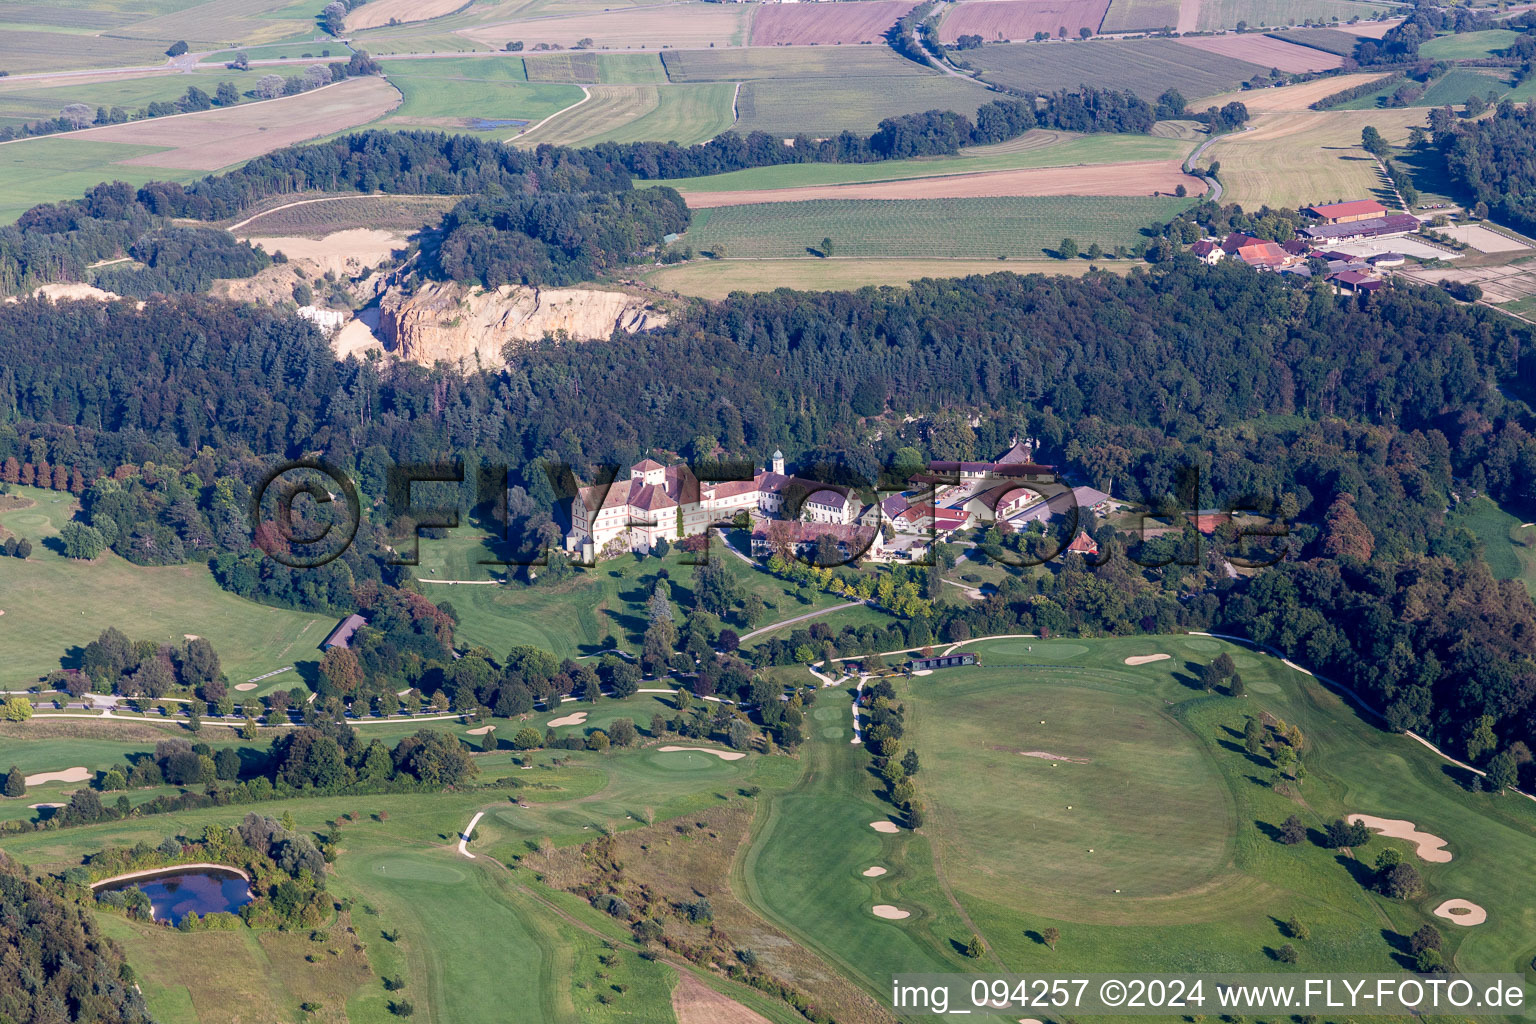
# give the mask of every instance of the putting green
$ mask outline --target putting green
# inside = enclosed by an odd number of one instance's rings
[[[1216,654],[1223,650],[1226,645],[1219,641],[1214,639],[1186,637],[1182,641],[1184,646],[1189,650],[1202,653]]]
[[[441,884],[455,884],[464,881],[465,874],[458,868],[435,859],[414,855],[403,854],[377,858],[370,867],[370,873],[396,881],[411,881]]]
[[[710,774],[726,777],[734,776],[736,772],[728,766],[732,764],[712,754],[678,751],[662,752],[649,748],[643,755],[642,759],[649,766],[659,771],[674,773]]]
[[[1265,681],[1259,681],[1251,683],[1246,683],[1247,688],[1253,692],[1264,694],[1277,694],[1281,692],[1281,687],[1277,684]]]

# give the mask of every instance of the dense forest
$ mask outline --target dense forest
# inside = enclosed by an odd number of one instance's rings
[[[1434,142],[1444,155],[1449,172],[1459,184],[1487,206],[1498,220],[1526,232],[1536,231],[1536,105],[1529,103],[1521,106],[1504,99],[1491,118],[1458,122],[1439,111],[1431,120]]]
[[[285,569],[254,553],[240,506],[270,458],[314,451],[354,473],[367,501],[385,494],[388,463],[458,454],[467,466],[468,503],[504,495],[512,528],[548,538],[557,492],[543,468],[558,459],[589,479],[599,464],[628,465],[650,451],[724,451],[756,460],[780,446],[820,472],[870,479],[905,446],[947,460],[989,456],[1015,435],[1039,438],[1042,456],[1096,486],[1145,503],[1274,508],[1306,525],[1292,554],[1342,563],[1299,576],[1294,605],[1249,612],[1241,602],[1174,602],[1209,585],[1196,570],[1142,574],[1140,585],[1103,582],[1109,566],[1081,573],[1079,586],[1051,596],[1061,611],[1047,629],[1105,631],[1213,623],[1252,634],[1360,684],[1396,717],[1462,748],[1487,715],[1501,744],[1531,740],[1531,688],[1521,683],[1536,642],[1520,624],[1532,613],[1524,593],[1491,585],[1471,539],[1446,517],[1452,490],[1469,488],[1518,505],[1536,501],[1536,443],[1523,406],[1503,396],[1527,389],[1536,370],[1528,328],[1489,309],[1459,305],[1440,291],[1401,285],[1367,300],[1341,299],[1325,287],[1177,256],[1149,272],[1064,279],[1006,274],[851,293],[741,295],[690,310],[659,332],[573,346],[538,346],[502,370],[465,376],[406,364],[336,363],[310,327],[267,310],[190,297],[97,307],[26,302],[0,309],[0,348],[13,356],[0,374],[0,474],[84,483],[85,519],[130,560],[214,559],[223,585],[262,599],[337,606],[392,578],[381,566],[382,533],[318,574]],[[1481,647],[1475,676],[1465,654],[1400,611],[1429,564],[1460,603],[1481,608],[1498,592],[1500,646]],[[1388,622],[1411,651],[1444,650],[1414,661],[1411,683],[1374,670]],[[441,656],[441,640],[393,639],[388,658]],[[938,635],[980,607],[911,624]],[[1034,625],[1051,607],[1022,601],[1005,614]],[[1253,223],[1229,207],[1202,214],[1211,223]],[[391,678],[396,661],[372,667],[364,644],[364,678]],[[1256,219],[1283,234],[1288,218],[1271,211]]]
[[[119,947],[103,935],[92,914],[26,877],[21,867],[0,852],[0,969],[0,1020],[26,1024],[151,1024],[149,1014]]]

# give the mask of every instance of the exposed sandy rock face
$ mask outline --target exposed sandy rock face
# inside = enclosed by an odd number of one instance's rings
[[[392,286],[381,296],[379,334],[396,356],[426,365],[442,360],[471,367],[503,365],[503,349],[509,344],[531,344],[551,335],[581,341],[608,338],[615,329],[627,332],[647,330],[666,325],[667,315],[651,308],[645,299],[623,292],[576,288],[543,288],[507,286],[488,291],[452,283],[423,284],[410,295]]]

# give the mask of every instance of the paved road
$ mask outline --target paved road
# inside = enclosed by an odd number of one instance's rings
[[[1187,171],[1193,169],[1197,160],[1208,147],[1229,133],[1225,133],[1218,135],[1212,135],[1205,139],[1188,157],[1184,166]],[[1205,199],[1212,202],[1219,202],[1223,192],[1223,187],[1219,181],[1207,178],[1212,187]],[[1252,126],[1246,125],[1240,130],[1245,131],[1251,130]]]

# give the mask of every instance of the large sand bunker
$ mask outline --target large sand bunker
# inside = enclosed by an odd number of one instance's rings
[[[1348,815],[1347,821],[1352,824],[1359,823],[1390,838],[1399,839],[1416,844],[1418,856],[1426,862],[1444,863],[1453,860],[1450,850],[1445,849],[1446,841],[1431,834],[1417,831],[1412,822],[1398,819],[1387,819],[1361,814]]]
[[[1170,659],[1171,655],[1164,653],[1158,653],[1154,654],[1142,655],[1128,657],[1124,659],[1124,664],[1131,666],[1136,666]]]
[[[886,868],[879,866],[872,866],[861,873],[865,877],[878,877],[883,875],[887,872]]]
[[[252,691],[258,688],[258,684],[250,682],[235,685],[234,690],[244,692]]]
[[[890,905],[876,905],[871,909],[874,915],[883,919],[892,920],[901,920],[910,917],[910,913]]]
[[[465,734],[473,736],[482,736],[491,732],[495,729],[495,725],[489,725],[467,730]]]
[[[585,722],[588,714],[586,711],[576,712],[547,722],[549,727],[559,727],[569,725],[579,725]]]
[[[1461,926],[1471,926],[1485,923],[1488,913],[1481,907],[1464,899],[1452,899],[1444,902],[1434,909],[1433,914]]]
[[[63,771],[43,773],[27,776],[24,783],[28,786],[33,786],[53,782],[75,783],[89,781],[94,774],[88,769],[81,766],[76,766]]]
[[[879,821],[871,823],[870,827],[879,833],[894,834],[899,832],[899,826],[889,821]]]
[[[675,752],[686,751],[712,754],[723,760],[732,761],[743,758],[745,754],[741,752],[720,750],[712,748],[675,746],[664,746],[657,749],[661,752]]]

